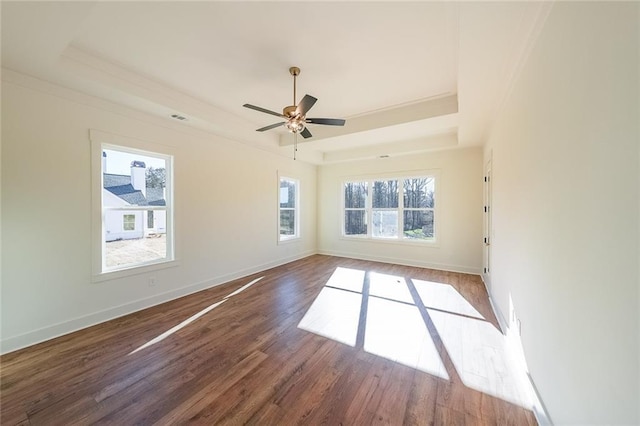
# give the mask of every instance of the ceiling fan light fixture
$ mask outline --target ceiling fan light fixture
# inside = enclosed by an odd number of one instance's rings
[[[304,125],[302,121],[298,119],[294,119],[289,121],[285,124],[285,127],[292,133],[296,133],[300,132],[304,129]]]

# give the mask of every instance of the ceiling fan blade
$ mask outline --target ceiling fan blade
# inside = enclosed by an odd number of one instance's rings
[[[285,122],[279,122],[281,123],[277,123],[260,128],[255,131],[261,132],[275,128],[281,126],[285,124]]]
[[[312,137],[312,135],[310,131],[305,127],[300,133],[305,139],[311,137]]]
[[[260,107],[249,104],[244,104],[243,107],[244,107],[258,111],[283,118],[289,118],[279,113]]]
[[[307,94],[303,97],[303,98],[299,103],[296,109],[296,114],[302,117],[303,116],[308,112],[317,101],[317,98],[314,97]]]
[[[329,125],[338,126],[342,126],[345,124],[345,120],[343,119],[318,118],[309,118],[305,120],[308,123],[314,124]]]

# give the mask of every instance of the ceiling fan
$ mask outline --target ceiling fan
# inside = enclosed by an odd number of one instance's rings
[[[261,132],[279,127],[283,125],[291,132],[295,134],[299,133],[305,138],[309,138],[313,136],[306,125],[311,124],[342,126],[346,123],[344,119],[319,118],[306,118],[307,113],[318,100],[314,97],[306,94],[297,106],[295,105],[296,101],[296,78],[300,73],[300,68],[296,67],[292,67],[288,69],[294,80],[293,89],[293,101],[294,105],[286,106],[283,110],[282,114],[264,108],[249,104],[242,105],[247,108],[279,117],[285,120],[281,122],[270,125],[255,130]]]

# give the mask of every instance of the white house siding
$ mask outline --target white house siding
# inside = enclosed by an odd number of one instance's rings
[[[150,232],[165,234],[166,232],[166,211],[156,210],[153,212],[154,218],[153,228],[147,230]],[[147,223],[145,218],[145,224]]]
[[[146,216],[145,212],[137,211],[110,210],[105,212],[104,226],[106,242],[124,239],[131,239],[142,238],[144,235],[144,221]],[[121,207],[128,206],[129,204],[107,190],[103,190],[103,206],[108,207]],[[124,215],[135,214],[135,229],[132,231],[124,231]]]
[[[146,215],[141,211],[135,211],[111,210],[105,212],[105,240],[106,242],[124,239],[136,239],[144,237],[144,219]],[[124,215],[135,215],[135,227],[133,231],[124,230]]]

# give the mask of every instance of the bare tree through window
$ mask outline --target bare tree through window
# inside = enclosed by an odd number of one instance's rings
[[[404,220],[403,233],[406,238],[417,239],[429,239],[434,237],[434,178],[421,177],[421,178],[404,179]]]
[[[376,238],[401,239],[417,241],[435,241],[435,179],[432,175],[399,179],[378,179],[362,181],[353,181],[345,182],[343,186],[344,204],[344,221],[343,236],[356,236]]]
[[[366,213],[367,195],[367,182],[347,182],[344,187],[345,205],[344,229],[345,235],[367,235],[367,217]]]

